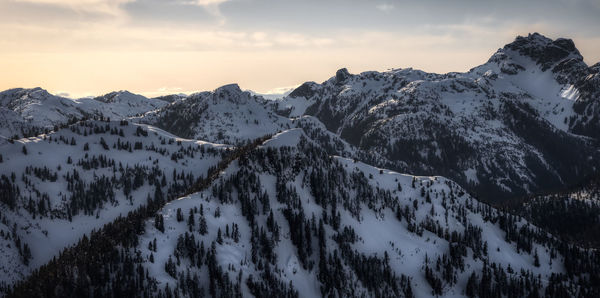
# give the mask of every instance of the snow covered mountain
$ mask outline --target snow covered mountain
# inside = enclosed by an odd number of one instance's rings
[[[92,110],[100,114],[106,118],[122,119],[133,116],[139,115],[164,107],[170,102],[176,99],[164,98],[147,98],[143,96],[131,93],[127,91],[119,91],[117,92],[112,92],[105,95],[93,98],[94,101],[85,102],[84,100],[77,100],[82,103],[89,105],[88,110]]]
[[[232,144],[299,126],[307,121],[300,116],[313,115],[337,138],[349,144],[363,157],[376,156],[370,163],[400,171],[426,175],[442,175],[453,179],[472,193],[488,201],[496,201],[574,184],[598,169],[598,128],[600,109],[600,65],[588,67],[572,41],[567,39],[552,40],[536,33],[517,39],[496,52],[488,62],[465,73],[432,74],[408,68],[384,72],[369,72],[353,75],[343,68],[335,76],[321,84],[306,82],[282,99],[270,100],[243,91],[235,84],[227,85],[210,92],[201,92],[185,97],[178,95],[149,99],[126,92],[115,92],[90,100],[72,100],[51,96],[41,89],[5,91],[3,107],[0,116],[5,137],[16,131],[36,130],[30,127],[48,127],[58,122],[66,122],[68,118],[95,114],[116,119],[139,115],[139,121],[160,127],[181,137]],[[21,99],[26,105],[16,105]]]
[[[600,65],[588,67],[572,41],[567,39],[552,40],[536,33],[517,39],[499,50],[485,63],[465,73],[434,74],[408,68],[383,72],[369,72],[353,75],[341,68],[334,77],[320,84],[312,82],[304,83],[282,99],[270,100],[241,91],[237,85],[226,85],[212,92],[199,93],[142,117],[142,122],[155,125],[181,136],[231,144],[293,127],[306,129],[312,127],[329,130],[332,134],[317,132],[328,138],[319,140],[338,144],[344,150],[335,153],[404,172],[426,175],[441,175],[451,178],[472,193],[490,202],[499,202],[505,199],[572,185],[598,170],[599,165],[598,139],[600,107]]]
[[[25,89],[18,88],[0,92],[0,138],[4,139],[13,138],[19,138],[25,136],[34,136],[52,130],[57,126],[64,125],[77,119],[97,117],[110,118],[118,120],[145,113],[165,106],[169,102],[158,99],[150,99],[125,91],[114,92],[94,98],[71,99],[53,95],[41,88]]]
[[[432,74],[409,68],[380,73],[366,72],[353,76],[345,69],[339,70],[334,77],[320,84],[309,82],[299,87],[278,105],[280,111],[313,115],[325,124],[328,129],[362,150],[377,152],[391,161],[401,161],[408,166],[403,171],[427,175],[441,175],[451,178],[484,199],[500,199],[576,183],[584,177],[597,171],[599,165],[598,140],[586,137],[597,137],[599,90],[597,65],[588,68],[571,40],[563,39],[551,40],[538,34],[532,34],[526,37],[520,37],[495,53],[488,62],[465,73]]]
[[[227,147],[199,141],[181,139],[159,129],[143,125],[133,125],[126,121],[114,122],[88,121],[81,122],[47,135],[17,140],[0,146],[0,212],[2,220],[0,224],[0,285],[10,284],[27,276],[33,270],[56,257],[62,249],[75,243],[84,235],[143,205],[149,204],[148,198],[152,195],[157,204],[162,204],[167,198],[183,194],[198,177],[205,175],[210,167],[216,165]]]
[[[164,296],[260,297],[371,296],[391,297],[466,296],[593,296],[597,293],[598,253],[567,245],[519,217],[497,210],[470,197],[458,184],[441,177],[419,177],[400,174],[328,154],[299,130],[293,129],[276,135],[257,147],[251,147],[224,166],[219,175],[198,191],[167,204],[154,215],[135,213],[84,239],[35,273],[11,292],[14,297],[37,296],[41,293],[52,293],[57,296],[71,296],[86,293],[102,296]]]
[[[331,154],[353,158],[382,166],[397,168],[407,168],[402,162],[393,162],[376,152],[365,152],[355,147],[328,130],[317,118],[310,116],[302,116],[307,105],[304,99],[287,98],[282,100],[267,100],[260,96],[248,91],[242,91],[236,83],[220,87],[211,92],[203,92],[190,95],[163,108],[147,113],[140,117],[133,117],[132,120],[156,126],[179,136],[218,143],[235,144],[246,142],[267,135],[271,135],[293,127],[301,128]]]
[[[266,100],[247,91],[242,91],[237,84],[230,84],[218,88],[212,92],[202,92],[193,94],[164,108],[145,115],[141,118],[141,122],[157,126],[182,137],[199,139],[213,142],[233,144],[242,141],[252,140],[267,134],[273,134],[286,128],[290,128],[291,120],[287,118],[279,116],[269,109]]]

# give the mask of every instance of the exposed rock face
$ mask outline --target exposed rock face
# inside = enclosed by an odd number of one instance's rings
[[[311,98],[314,94],[315,92],[313,88],[317,85],[316,83],[312,82],[305,82],[297,88],[292,91],[289,95],[289,97],[295,98],[300,97]]]
[[[575,83],[574,88],[579,93],[577,100],[574,104],[573,107],[577,114],[577,117],[573,117],[571,124],[572,131],[575,133],[592,137],[596,139],[600,139],[600,63],[598,63],[588,69],[588,71],[583,73],[579,80]]]

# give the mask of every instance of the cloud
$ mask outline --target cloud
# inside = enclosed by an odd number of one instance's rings
[[[70,98],[70,93],[66,92],[59,91],[54,95],[67,98]]]
[[[277,87],[272,89],[265,92],[264,93],[264,94],[271,95],[278,95],[285,94],[289,93],[295,89],[299,86],[297,83],[296,85],[281,87]]]
[[[122,12],[121,6],[126,3],[136,1],[134,0],[12,0],[13,2],[22,3],[57,6],[64,7],[72,9],[76,11],[91,12],[95,12],[108,14],[113,15],[120,15]]]
[[[160,96],[176,94],[181,94],[185,95],[190,94],[197,92],[196,90],[191,91],[187,90],[182,89],[184,88],[178,87],[162,87],[152,91],[143,92],[145,91],[140,92],[141,95],[151,98]]]
[[[121,8],[126,12],[128,21],[132,24],[144,26],[184,25],[209,26],[216,27],[224,25],[226,20],[221,11],[220,6],[230,0],[137,0],[124,4]]]
[[[194,4],[200,6],[207,6],[218,5],[228,1],[230,0],[191,0],[187,1],[185,0],[181,0],[190,4]]]
[[[219,7],[222,3],[228,2],[230,0],[178,0],[183,4],[199,6],[203,8],[208,12],[214,16],[220,17],[219,21],[222,25],[225,21]]]
[[[377,9],[386,13],[388,13],[392,11],[395,8],[393,4],[383,3],[382,4],[376,5],[376,7]]]
[[[44,24],[44,26],[58,24],[71,26],[75,23],[87,23],[118,22],[125,24],[159,24],[170,23],[175,24],[184,22],[199,24],[207,24],[222,25],[226,21],[220,10],[220,5],[231,0],[0,0],[0,23],[6,23],[11,21],[22,24],[26,23],[34,25]]]
[[[301,84],[296,84],[291,86],[279,87],[273,88],[265,92],[263,92],[252,90],[246,90],[253,94],[261,96],[266,99],[270,100],[274,100],[282,98],[290,94],[293,90],[297,88]]]

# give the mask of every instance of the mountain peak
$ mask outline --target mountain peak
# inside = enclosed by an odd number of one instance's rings
[[[517,36],[513,42],[509,44],[506,45],[506,47],[517,47],[526,45],[542,47],[547,45],[550,43],[552,43],[552,39],[549,38],[537,32],[533,32],[535,33],[530,33],[526,36]]]
[[[351,75],[347,69],[348,68],[342,68],[336,71],[336,80],[338,83],[343,82],[348,78],[351,76]]]
[[[583,58],[575,46],[574,42],[570,39],[560,38],[553,40],[536,32],[525,37],[523,36],[518,36],[513,42],[508,44],[502,49],[503,51],[510,50],[517,52],[522,55],[530,58],[540,65],[543,71],[544,71],[566,60],[573,59],[577,61],[583,61]]]
[[[16,88],[10,89],[0,92],[1,97],[20,98],[25,97],[39,100],[43,100],[48,98],[52,96],[48,91],[40,87],[36,87],[32,88]]]
[[[588,72],[588,67],[580,53],[571,39],[563,38],[558,38],[554,40],[538,33],[533,33],[526,36],[517,36],[514,41],[506,45],[491,56],[487,63],[473,69],[484,70],[488,69],[488,64],[497,65],[504,74],[514,75],[521,72],[532,66],[537,67],[543,71],[551,70],[556,80],[561,84],[573,84],[578,81],[581,75]],[[528,60],[533,62],[533,66]]]
[[[315,88],[317,87],[315,82],[306,82],[301,85],[292,91],[289,95],[289,97],[295,98],[300,97],[309,98],[313,96],[315,92]]]
[[[230,84],[224,85],[216,89],[215,88],[215,93],[220,93],[224,92],[233,93],[241,93],[242,91],[238,84],[237,83],[234,83]]]
[[[29,92],[46,92],[47,94],[47,90],[44,89],[40,87],[36,87],[29,89]],[[26,88],[25,90],[27,90]]]
[[[106,103],[111,103],[124,100],[127,101],[134,99],[142,98],[146,98],[142,96],[137,94],[132,93],[126,90],[121,90],[119,91],[114,91],[101,96],[95,97],[94,99],[101,102]]]
[[[249,99],[253,97],[250,92],[243,91],[236,82],[231,84],[228,84],[215,89],[212,95],[213,100],[222,101],[220,100],[225,100],[232,103],[237,105],[246,103]]]
[[[126,90],[120,90],[118,91],[113,91],[108,93],[103,96],[106,97],[112,97],[110,98],[117,96],[121,96],[125,95],[125,96],[129,95],[133,95],[134,94]]]

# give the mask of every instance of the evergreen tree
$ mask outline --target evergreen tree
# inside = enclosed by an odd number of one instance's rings
[[[176,212],[176,218],[177,222],[179,222],[183,221],[183,216],[181,208],[178,208]]]
[[[223,244],[223,241],[221,229],[219,227],[217,237],[217,240],[216,240],[218,244]]]

